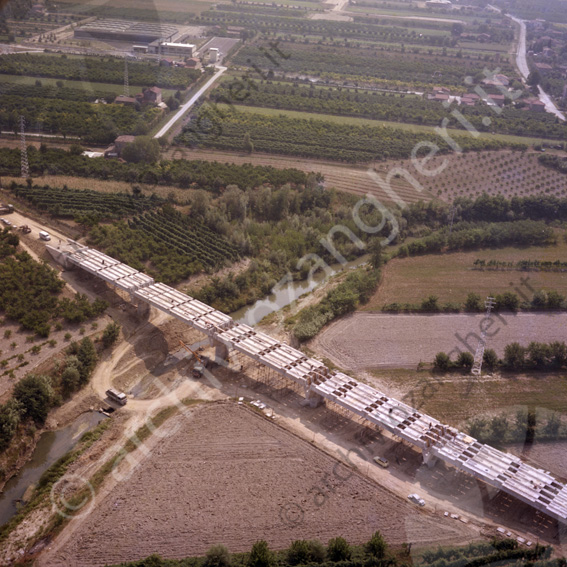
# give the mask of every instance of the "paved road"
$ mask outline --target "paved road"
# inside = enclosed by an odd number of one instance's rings
[[[524,80],[527,80],[530,73],[526,54],[526,26],[524,21],[508,14],[508,17],[520,26],[520,34],[517,48],[516,61],[517,66]],[[565,121],[566,119],[565,115],[558,109],[549,96],[541,87],[538,87],[539,91],[539,98],[545,105],[546,111],[555,115],[561,120]],[[500,13],[500,9],[496,8]]]
[[[179,108],[179,109],[163,127],[159,131],[153,138],[159,138],[167,134],[167,133],[173,126],[195,103],[203,94],[206,91],[210,88],[212,84],[218,80],[227,69],[226,67],[216,67],[217,71],[191,98],[191,99]]]

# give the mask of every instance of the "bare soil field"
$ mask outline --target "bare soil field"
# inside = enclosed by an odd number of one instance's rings
[[[516,262],[520,260],[563,261],[567,256],[567,244],[559,232],[557,246],[541,247],[486,249],[477,251],[430,255],[405,258],[395,258],[387,263],[382,270],[382,280],[377,290],[367,304],[361,308],[366,311],[376,311],[393,302],[417,304],[431,295],[437,296],[440,303],[451,302],[463,303],[470,292],[478,293],[483,298],[489,295],[513,291],[522,299],[531,300],[534,292],[543,289],[549,291],[554,290],[567,296],[567,273],[563,272],[484,270],[474,269],[474,262],[478,259],[489,261]]]
[[[467,350],[475,352],[480,336],[483,314],[472,314],[398,315],[358,312],[330,324],[308,346],[342,368],[356,371],[370,368],[387,367],[403,368],[414,367],[420,362],[431,363],[438,352],[443,351],[455,358],[458,352]],[[493,348],[499,356],[503,355],[504,345],[517,341],[526,346],[531,341],[549,342],[565,340],[565,330],[567,326],[567,313],[493,313],[493,322],[488,330],[487,348]]]
[[[70,524],[65,544],[59,549],[57,543],[39,560],[39,565],[90,567],[137,559],[156,553],[168,558],[204,554],[211,545],[222,542],[233,552],[248,550],[257,539],[264,537],[272,548],[285,548],[292,540],[317,538],[325,542],[339,534],[352,542],[363,542],[376,530],[380,530],[391,544],[454,541],[472,536],[471,528],[421,510],[341,465],[311,445],[243,406],[222,403],[195,408],[189,417],[177,417],[179,428],[175,434],[163,440],[127,481],[119,484],[81,524]]]

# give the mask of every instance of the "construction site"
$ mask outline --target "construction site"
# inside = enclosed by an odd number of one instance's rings
[[[524,503],[562,525],[567,522],[567,487],[546,471],[526,464],[516,457],[480,443],[471,437],[341,372],[332,371],[319,361],[246,325],[237,323],[230,317],[166,285],[154,282],[152,278],[100,252],[70,241],[67,246],[46,247],[54,258],[65,267],[75,266],[105,281],[112,286],[127,293],[140,312],[151,306],[174,317],[206,336],[215,351],[215,360],[220,363],[228,358],[230,352],[252,360],[269,375],[274,372],[279,379],[283,379],[303,394],[305,404],[314,409],[325,401],[352,416],[356,416],[369,426],[379,431],[384,431],[420,451],[425,465],[432,467],[440,461]]]

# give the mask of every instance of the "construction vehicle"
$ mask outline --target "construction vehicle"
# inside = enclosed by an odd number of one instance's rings
[[[14,212],[14,208],[13,205],[9,205],[1,204],[0,202],[0,214],[9,214]]]
[[[23,234],[27,234],[31,233],[31,227],[30,229],[28,225],[23,225],[19,227],[19,229]]]
[[[192,373],[193,377],[197,379],[201,377],[204,371],[208,366],[210,361],[208,357],[204,356],[202,357],[195,351],[182,341],[179,341],[181,346],[182,346],[194,356],[198,362],[193,366]]]

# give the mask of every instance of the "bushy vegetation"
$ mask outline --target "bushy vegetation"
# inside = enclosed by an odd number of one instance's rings
[[[393,567],[406,565],[412,560],[408,552],[408,547],[405,543],[400,550],[392,550],[379,532],[375,532],[364,545],[351,546],[341,537],[333,538],[326,547],[317,540],[294,540],[287,549],[273,553],[273,562],[269,563],[264,562],[259,566],[250,560],[256,556],[255,550],[260,543],[263,550],[269,552],[266,542],[261,541],[254,544],[251,553],[230,554],[230,564],[234,567],[291,567],[297,565],[319,565],[326,567],[337,565],[344,567]],[[520,548],[516,540],[495,538],[489,543],[468,544],[469,546],[440,548],[436,550],[425,550],[418,565],[430,567],[479,567],[496,563],[500,565],[512,567],[528,561],[536,567],[565,567],[565,558],[550,559],[553,550],[551,546],[536,545],[533,549]],[[156,555],[134,562],[122,563],[118,567],[207,567],[209,554],[204,557],[194,557],[177,560],[164,559]],[[213,546],[209,552],[214,555],[220,546]],[[335,554],[338,549],[342,551],[337,555]]]
[[[353,163],[363,163],[390,158],[408,158],[418,142],[427,141],[438,145],[442,152],[448,152],[450,148],[447,143],[434,133],[420,133],[400,130],[384,126],[374,127],[337,123],[321,120],[291,118],[283,115],[270,116],[249,112],[242,112],[226,107],[221,118],[207,105],[203,105],[195,117],[174,140],[178,144],[188,146],[200,146],[245,152],[249,151],[246,141],[251,140],[255,151],[324,159]],[[517,146],[498,141],[464,136],[455,136],[454,141],[467,150],[486,150]],[[206,135],[200,133],[208,122],[211,133]]]
[[[474,199],[460,197],[454,200],[452,206],[439,201],[421,202],[410,205],[403,210],[402,215],[406,220],[409,226],[419,226],[423,225],[432,228],[438,228],[447,224],[451,217],[451,211],[454,210],[454,222],[466,221],[471,222],[501,222],[521,220],[567,221],[567,199],[548,195],[536,195],[507,199],[500,195],[491,196],[485,193]]]
[[[117,160],[106,160],[92,159],[70,151],[42,146],[39,151],[31,145],[28,149],[29,164],[32,175],[66,175],[108,180],[110,179],[135,183],[174,185],[184,188],[197,187],[219,193],[222,188],[232,184],[244,188],[252,188],[267,184],[279,187],[287,183],[296,184],[305,184],[310,176],[296,169],[279,169],[269,166],[255,166],[250,164],[236,165],[196,160],[175,159],[171,160],[163,160],[156,164],[138,163],[124,163]],[[20,151],[7,148],[0,148],[0,176],[19,176],[21,169]]]
[[[540,155],[538,159],[540,163],[546,166],[556,170],[562,173],[567,173],[567,158],[556,155],[547,154],[545,155]]]
[[[503,358],[499,361],[492,350],[485,351],[485,359],[482,363],[487,362],[491,370],[497,368],[516,371],[521,370],[548,370],[560,371],[567,366],[567,346],[564,342],[556,341],[549,343],[543,343],[532,341],[526,348],[516,342],[506,345]],[[465,369],[472,367],[472,358],[459,355],[455,362],[446,353],[441,352],[436,355],[433,366],[438,370]]]
[[[453,226],[452,230],[447,227],[428,236],[403,245],[398,250],[397,256],[403,257],[434,253],[445,251],[466,250],[494,247],[496,248],[510,246],[547,246],[553,244],[556,238],[553,229],[543,221],[526,220],[522,221],[492,223],[480,222],[472,223],[464,221]]]
[[[98,299],[91,304],[86,297],[78,294],[73,301],[67,298],[59,299],[59,295],[65,285],[64,281],[60,279],[55,271],[46,264],[38,263],[26,252],[20,252],[6,258],[0,264],[0,309],[7,317],[20,323],[24,329],[31,330],[42,336],[47,337],[51,329],[51,322],[58,317],[62,317],[71,322],[80,322],[100,314],[106,309],[107,303]]]
[[[124,80],[124,61],[120,58],[108,58],[84,56],[83,58],[68,58],[65,54],[61,55],[31,54],[24,53],[0,56],[0,74],[57,78],[71,80],[118,84],[122,84]],[[198,70],[175,67],[164,67],[155,62],[137,62],[130,62],[128,66],[129,84],[149,87],[155,85],[163,88],[178,89],[185,89],[202,74]]]
[[[565,296],[553,290],[548,291],[538,290],[533,295],[531,300],[523,300],[514,292],[505,292],[501,294],[493,294],[494,302],[493,311],[508,311],[515,312],[519,310],[528,311],[559,311],[567,309],[567,304]],[[471,292],[463,303],[448,302],[441,304],[437,296],[431,295],[419,304],[401,303],[394,302],[384,306],[383,311],[394,313],[405,313],[418,312],[435,313],[482,312],[485,308],[478,294]]]
[[[513,417],[506,412],[490,417],[477,417],[468,421],[466,428],[467,432],[481,442],[498,447],[511,443],[527,443],[562,440],[567,438],[567,425],[563,424],[560,413],[539,411],[522,408]]]
[[[51,408],[61,403],[62,399],[67,397],[87,383],[98,359],[95,348],[90,338],[86,337],[79,343],[73,343],[67,348],[64,364],[56,366],[51,373],[42,375],[27,375],[15,385],[11,399],[0,406],[0,452],[7,448],[16,434],[20,425],[29,419],[39,426],[43,425]]]
[[[103,193],[91,190],[81,190],[71,189],[65,186],[61,188],[52,187],[48,185],[38,186],[17,185],[14,181],[10,186],[10,190],[18,197],[30,202],[35,208],[61,218],[78,218],[90,216],[92,221],[116,219],[128,217],[148,211],[162,204],[162,200],[156,196],[148,197],[141,195],[134,195],[122,193]]]
[[[344,281],[340,283],[325,295],[323,299],[316,305],[304,308],[291,320],[295,322],[292,329],[293,336],[300,341],[304,341],[313,338],[327,323],[340,316],[355,310],[358,305],[366,303],[375,290],[380,278],[380,271],[376,269],[361,268],[347,276]]]

